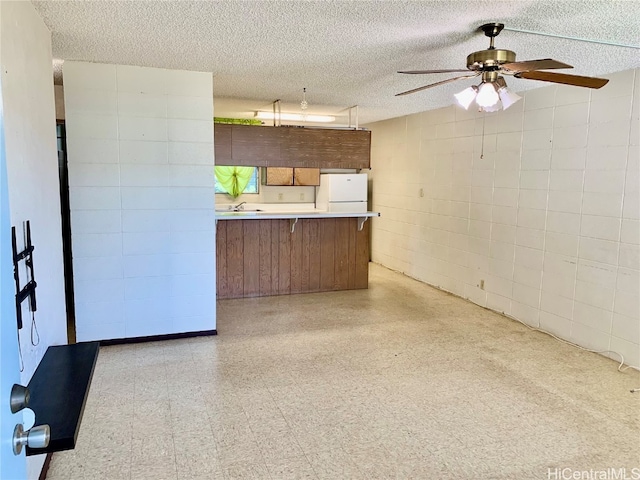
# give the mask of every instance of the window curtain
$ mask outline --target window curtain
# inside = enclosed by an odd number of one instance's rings
[[[261,125],[262,121],[258,119],[240,119],[220,117],[214,117],[214,123],[229,124],[253,125]]]
[[[216,179],[220,186],[230,195],[235,198],[242,194],[249,182],[253,174],[255,167],[227,166],[215,166],[215,173]]]

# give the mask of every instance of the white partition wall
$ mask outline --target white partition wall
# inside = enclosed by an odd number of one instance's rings
[[[640,152],[640,69],[611,74],[609,84],[599,90],[565,86],[549,86],[527,91],[523,99],[506,111],[484,115],[455,106],[372,124],[373,209],[382,213],[372,225],[372,257],[379,263],[560,336],[592,350],[621,352],[629,364],[640,366]]]
[[[79,341],[138,337],[210,330],[215,330],[215,255],[213,119],[212,74],[117,65],[64,62],[64,88],[70,195],[77,337]]]

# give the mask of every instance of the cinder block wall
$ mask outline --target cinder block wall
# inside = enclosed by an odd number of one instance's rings
[[[77,337],[79,341],[158,335],[215,329],[215,252],[213,118],[212,74],[117,65],[64,62],[64,91],[68,153]]]
[[[590,349],[619,351],[631,365],[640,366],[640,229],[639,168],[640,69],[611,74],[609,84],[598,90],[554,85],[527,91],[522,100],[505,111],[484,115],[455,106],[372,124],[373,209],[382,213],[372,224],[372,255],[374,261],[560,336]]]

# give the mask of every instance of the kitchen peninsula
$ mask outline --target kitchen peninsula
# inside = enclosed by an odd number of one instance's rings
[[[263,204],[245,205],[242,211],[216,211],[217,299],[265,296],[368,288],[368,274],[370,217],[380,216],[374,212],[366,212],[367,184],[354,181],[353,186],[345,185],[346,190],[354,191],[356,182],[363,189],[359,204],[345,203],[336,211],[324,201],[324,210],[318,206],[318,202],[293,206],[285,211],[281,205],[272,205],[271,209]],[[296,169],[344,169],[355,170],[368,169],[370,165],[370,132],[365,130],[233,125],[215,124],[215,165],[264,167],[291,170],[292,182],[278,185],[295,185]]]
[[[280,295],[368,288],[369,236],[369,218],[380,215],[374,212],[350,213],[338,213],[317,211],[297,212],[240,211],[236,212],[216,212],[217,234],[217,299]]]

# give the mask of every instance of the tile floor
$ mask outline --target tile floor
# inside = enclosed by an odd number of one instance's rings
[[[110,479],[155,480],[276,479],[557,479],[555,468],[581,470],[627,467],[627,476],[640,464],[640,395],[628,391],[640,385],[638,372],[618,373],[612,360],[567,346],[510,320],[381,267],[372,265],[370,290],[222,301],[218,306],[218,337],[211,337],[102,348],[75,451],[55,453],[47,478],[51,480]]]

